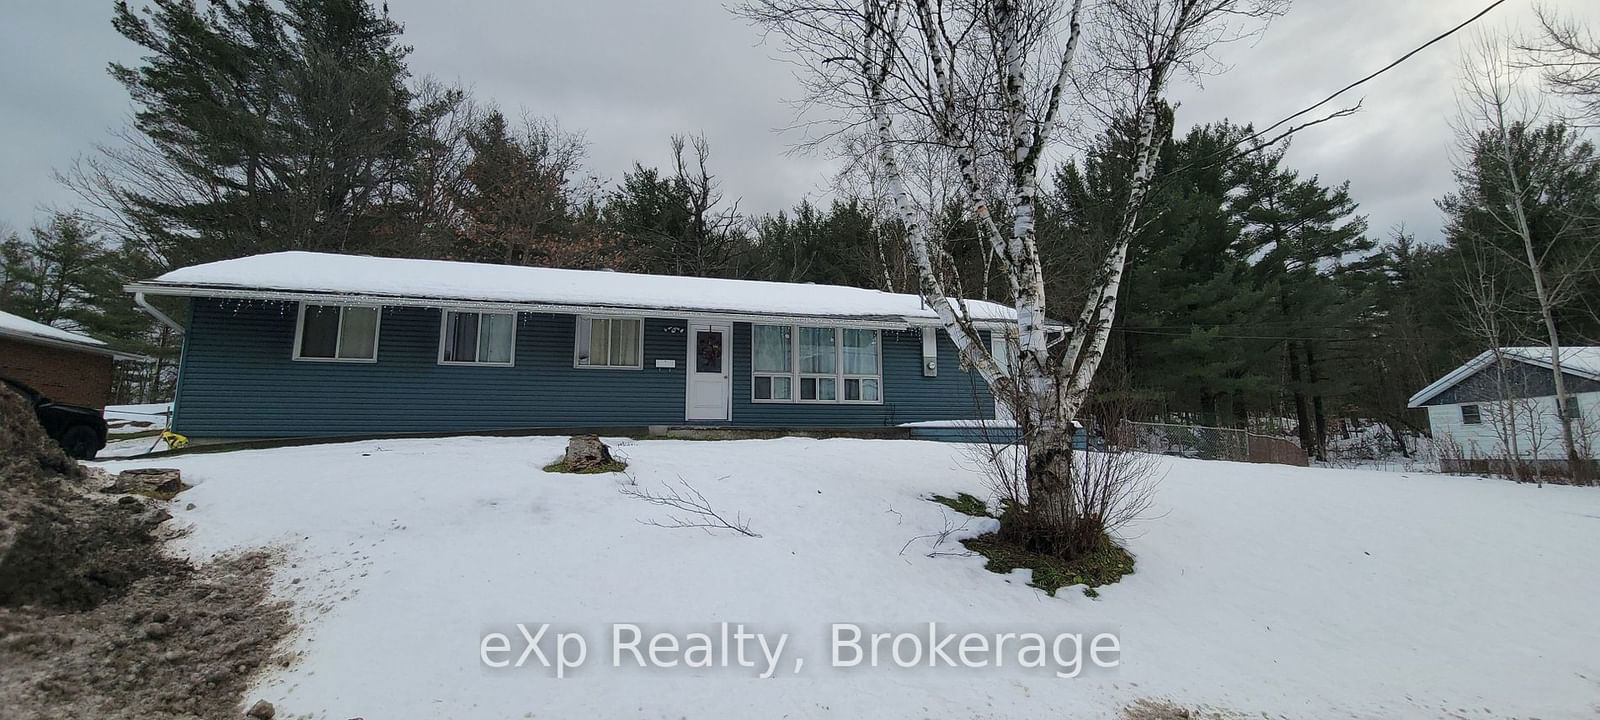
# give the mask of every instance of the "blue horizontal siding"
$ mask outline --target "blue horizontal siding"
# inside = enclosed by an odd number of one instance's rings
[[[686,323],[671,319],[646,319],[643,369],[611,370],[573,368],[575,322],[571,315],[520,313],[517,320],[515,367],[446,366],[437,364],[440,311],[432,308],[388,307],[382,311],[377,363],[304,362],[292,360],[297,310],[294,303],[195,299],[184,344],[174,421],[177,432],[197,437],[279,437],[412,432],[449,432],[544,427],[610,427],[685,424]],[[916,332],[884,332],[885,402],[881,405],[775,405],[750,402],[750,325],[739,322],[734,329],[733,425],[756,427],[850,427],[883,426],[918,420],[992,416],[992,403],[986,390],[958,368],[954,347],[942,337],[939,378],[924,378],[920,369],[920,335]],[[654,368],[656,360],[674,360],[674,368]]]

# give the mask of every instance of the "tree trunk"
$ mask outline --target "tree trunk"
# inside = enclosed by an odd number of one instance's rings
[[[1104,533],[1098,518],[1085,516],[1076,506],[1073,491],[1073,425],[1056,413],[1046,413],[1054,418],[1025,430],[1027,504],[1007,514],[1001,529],[1002,535],[1034,552],[1071,557],[1093,549],[1103,541]]]
[[[1327,461],[1326,445],[1327,441],[1327,421],[1324,404],[1324,400],[1320,388],[1320,375],[1315,358],[1314,343],[1307,343],[1305,349],[1309,385],[1313,388],[1312,401],[1315,435],[1315,458],[1321,461]]]
[[[1389,430],[1403,457],[1410,459],[1412,454],[1406,442],[1404,434],[1399,424],[1392,422],[1386,422],[1385,425]]]
[[[1541,315],[1548,337],[1556,401],[1556,408],[1571,480],[1576,484],[1589,485],[1592,481],[1592,468],[1587,459],[1581,456],[1576,444],[1572,420],[1568,408],[1571,399],[1566,390],[1560,355],[1561,344],[1553,313],[1554,302],[1546,286],[1541,259],[1534,246],[1532,227],[1523,203],[1525,190],[1515,162],[1511,155],[1511,136],[1503,124],[1499,129],[1502,141],[1500,152],[1512,195],[1511,209],[1516,229],[1523,245]]]
[[[1315,445],[1311,424],[1308,400],[1303,386],[1298,344],[1291,340],[1286,346],[1288,367],[1296,412],[1297,430],[1302,448],[1308,455],[1314,455]]]

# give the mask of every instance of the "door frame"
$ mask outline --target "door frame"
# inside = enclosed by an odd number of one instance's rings
[[[732,423],[733,375],[733,321],[707,318],[691,318],[686,320],[685,403],[685,423],[711,422]],[[724,396],[724,417],[719,419],[699,419],[691,417],[693,408],[692,390],[697,360],[695,342],[698,325],[706,325],[721,331],[724,337],[723,352],[723,373],[726,380]]]

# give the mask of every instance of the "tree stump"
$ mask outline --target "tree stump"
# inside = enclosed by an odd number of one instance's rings
[[[148,492],[167,494],[176,494],[183,489],[180,470],[173,468],[138,468],[121,472],[116,476],[111,485],[104,487],[101,491],[109,493]]]
[[[563,463],[567,472],[578,472],[593,471],[613,465],[615,461],[606,445],[595,435],[579,435],[571,438],[565,452]]]

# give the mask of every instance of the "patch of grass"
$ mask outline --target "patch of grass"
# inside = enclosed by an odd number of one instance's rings
[[[1116,582],[1134,570],[1134,557],[1125,550],[1108,539],[1096,550],[1071,560],[1032,552],[1015,544],[1000,539],[998,535],[991,533],[961,541],[965,547],[987,558],[986,569],[999,574],[1007,574],[1018,568],[1032,569],[1031,586],[1038,588],[1053,596],[1060,588],[1073,585],[1086,585],[1085,596],[1093,598],[1099,595],[1093,588]]]
[[[984,501],[972,495],[965,493],[959,493],[955,498],[934,494],[929,499],[933,502],[946,506],[960,513],[975,517],[993,517]]]
[[[623,472],[627,467],[627,463],[620,461],[615,461],[592,468],[577,470],[570,469],[565,461],[559,461],[543,467],[543,471],[557,473],[586,474],[599,474]]]

